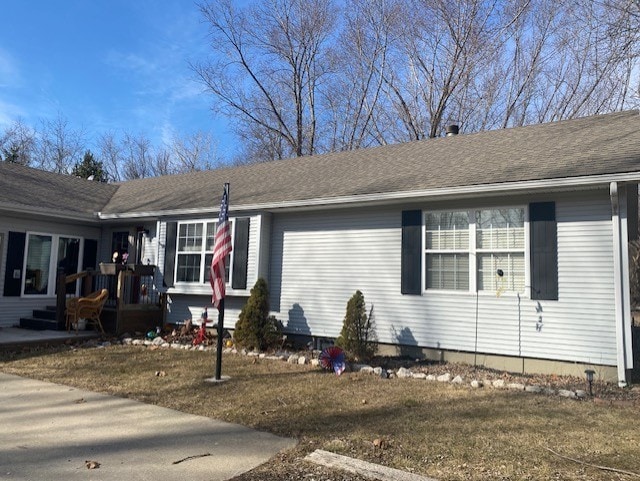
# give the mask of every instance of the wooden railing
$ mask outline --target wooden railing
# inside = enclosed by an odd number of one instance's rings
[[[104,288],[109,291],[109,296],[105,305],[105,311],[115,311],[115,332],[121,331],[124,326],[123,321],[135,317],[137,312],[139,318],[149,317],[149,313],[160,311],[162,323],[164,323],[166,312],[166,294],[154,283],[156,266],[148,265],[101,264],[99,272],[91,269],[70,275],[65,275],[63,270],[59,268],[56,289],[57,296],[56,307],[58,326],[64,326],[64,321],[66,300],[70,294],[75,296],[76,287],[75,283],[80,281],[79,292],[81,297]]]

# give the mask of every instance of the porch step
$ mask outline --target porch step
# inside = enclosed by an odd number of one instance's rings
[[[33,318],[39,319],[54,320],[55,322],[56,316],[56,310],[54,309],[52,310],[48,308],[41,310],[33,310]]]
[[[23,328],[37,330],[60,330],[64,329],[64,324],[61,329],[56,320],[55,321],[55,315],[53,320],[49,319],[45,319],[37,317],[32,317],[20,318],[20,327]]]

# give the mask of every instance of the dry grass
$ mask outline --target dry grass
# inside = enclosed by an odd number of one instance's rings
[[[235,422],[280,435],[296,437],[301,442],[296,449],[280,456],[278,460],[237,479],[299,479],[291,473],[300,473],[300,458],[314,450],[320,448],[445,480],[634,479],[629,476],[601,470],[565,460],[549,452],[546,446],[562,454],[592,463],[640,473],[640,422],[638,406],[614,407],[542,395],[487,389],[473,390],[468,387],[414,380],[384,379],[368,374],[346,373],[339,377],[310,367],[224,354],[223,373],[232,377],[231,381],[221,384],[206,383],[204,379],[213,375],[215,358],[214,353],[113,346],[100,349],[72,349],[68,347],[47,351],[0,355],[1,371],[131,398],[191,413]],[[324,472],[323,479],[354,479],[340,475]],[[372,440],[385,439],[384,449],[373,449]],[[164,371],[167,376],[157,377],[155,371]]]

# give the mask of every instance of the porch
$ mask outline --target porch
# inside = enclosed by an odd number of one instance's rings
[[[76,283],[80,283],[79,290],[81,297],[102,289],[107,289],[109,294],[100,318],[106,333],[118,335],[127,332],[145,332],[158,326],[163,326],[166,318],[167,296],[163,289],[158,287],[155,282],[156,265],[119,264],[100,264],[100,271],[89,270],[66,276],[62,270],[58,271],[56,287],[56,320],[58,329],[65,329],[65,310],[69,292],[76,293]]]

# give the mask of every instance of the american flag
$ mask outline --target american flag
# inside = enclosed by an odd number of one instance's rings
[[[228,207],[229,185],[227,182],[224,186],[224,190],[221,203],[218,223],[214,243],[214,252],[210,269],[210,280],[213,292],[212,297],[212,302],[215,307],[219,309],[220,302],[225,296],[225,258],[232,250],[230,226],[228,218]]]

